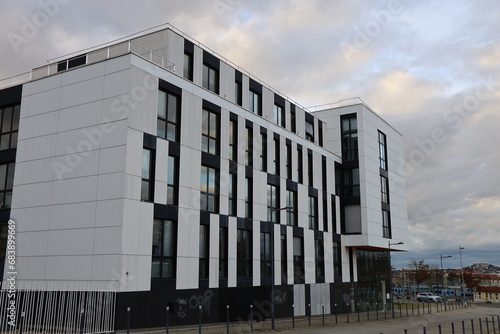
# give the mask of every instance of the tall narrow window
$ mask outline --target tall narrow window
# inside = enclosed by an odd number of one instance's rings
[[[271,233],[261,232],[260,235],[260,246],[261,268],[261,276],[267,278],[271,277],[272,264],[271,261]]]
[[[267,170],[267,134],[265,133],[261,133],[261,141],[260,160],[260,170],[266,172]]]
[[[279,138],[274,138],[274,154],[273,169],[273,173],[276,175],[280,175],[280,142]]]
[[[387,152],[386,139],[386,135],[383,133],[379,131],[378,133],[379,153],[379,167],[384,170],[387,170]]]
[[[262,115],[261,106],[261,95],[258,93],[254,91],[250,90],[249,93],[249,110],[255,114],[260,115]]]
[[[226,227],[220,227],[219,230],[219,278],[228,278],[228,228]]]
[[[268,184],[267,187],[267,220],[272,223],[279,223],[279,212],[278,208],[279,202],[279,188],[274,185]]]
[[[203,64],[203,69],[202,86],[207,89],[217,94],[219,93],[219,70],[212,67],[207,64]]]
[[[383,237],[386,238],[391,238],[391,227],[390,216],[390,212],[385,210],[382,210],[382,217],[383,233]]]
[[[323,200],[323,231],[328,232],[328,207],[327,200],[325,197]]]
[[[292,226],[296,226],[298,225],[297,220],[297,192],[293,190],[288,190],[288,188],[286,194],[287,198],[286,199],[287,203],[286,205],[288,209],[286,210],[287,216],[287,225]]]
[[[286,124],[285,119],[285,111],[283,107],[275,104],[274,107],[274,123],[280,126],[285,127]]]
[[[240,81],[235,81],[235,103],[236,103],[241,106],[242,104],[242,82]]]
[[[280,238],[281,246],[281,255],[281,272],[282,282],[285,281],[286,283],[287,275],[287,253],[288,255],[287,249],[287,245],[286,234],[281,234],[281,240]]]
[[[303,242],[303,238],[294,236],[293,241],[293,252],[294,274],[294,280],[296,284],[304,282],[305,271],[304,262],[303,248],[304,248]]]
[[[323,147],[323,124],[320,120],[318,123],[318,142],[321,147]]]
[[[320,277],[324,276],[324,246],[323,239],[315,239],[315,271],[316,277]]]
[[[314,123],[311,122],[306,120],[305,125],[305,129],[306,139],[312,142],[314,142]]]
[[[14,173],[15,167],[15,163],[4,164],[0,165],[0,209],[7,209],[11,207],[12,196]]]
[[[252,231],[239,229],[237,231],[237,278],[251,278],[252,276]]]
[[[389,202],[389,189],[388,180],[386,177],[382,176],[380,176],[381,186],[381,201],[388,204]]]
[[[146,201],[153,201],[154,187],[154,151],[144,148],[142,158],[142,170],[141,193],[141,200]]]
[[[228,183],[228,214],[232,216],[236,216],[237,214],[237,174],[229,174]]]
[[[322,159],[322,185],[323,191],[327,191],[327,168],[326,157],[323,156]]]
[[[152,260],[151,275],[151,279],[160,278],[175,279],[176,257],[176,246],[177,234],[175,221],[169,220],[161,220],[155,219],[153,223]]]
[[[253,165],[253,129],[249,127],[245,127],[245,164],[250,167],[254,166]]]
[[[337,233],[337,229],[336,210],[336,206],[335,195],[332,195],[331,202],[331,207],[332,227],[332,231],[333,233]]]
[[[333,242],[333,262],[334,276],[337,277],[341,276],[342,261],[341,260],[341,250],[340,246],[341,246],[340,242]]]
[[[168,163],[167,186],[167,205],[178,205],[178,198],[179,164],[179,157],[169,156],[168,159]]]
[[[296,112],[295,105],[292,104],[291,107],[290,112],[291,128],[291,132],[296,133]]]
[[[303,160],[302,147],[297,146],[297,167],[298,181],[299,183],[303,183]]]
[[[217,155],[219,154],[219,115],[213,112],[203,109],[202,112],[202,151],[212,154]]]
[[[199,232],[199,278],[208,278],[209,272],[209,225],[201,224]]]
[[[245,180],[245,218],[252,218],[253,216],[253,183],[252,178],[246,177]]]
[[[346,115],[341,118],[342,143],[342,158],[348,161],[358,160],[358,148],[357,119],[355,114],[353,115]]]
[[[164,138],[170,141],[179,142],[180,136],[180,98],[176,95],[166,92],[160,90],[158,93],[158,104],[157,135],[159,137]]]
[[[201,166],[201,176],[200,209],[201,210],[215,213],[218,212],[218,174],[216,169],[209,167],[205,166]]]
[[[307,156],[307,160],[308,166],[307,165],[308,171],[307,170],[308,176],[308,184],[310,187],[314,187],[313,182],[313,177],[314,173],[313,168],[313,154],[311,150],[308,150]]]
[[[317,198],[313,196],[309,196],[309,228],[312,229],[317,230],[318,228],[318,202]]]
[[[18,133],[20,114],[20,105],[17,105],[1,109],[0,110],[0,119],[1,123],[0,134],[1,138],[0,143],[0,150],[4,150],[18,147],[17,146]]]
[[[237,121],[235,120],[230,120],[229,125],[229,159],[235,161],[237,161],[237,156],[238,152],[237,148],[238,128]]]
[[[184,55],[183,78],[188,79],[188,80],[193,81],[193,55],[189,53],[185,52]]]
[[[287,179],[292,179],[292,150],[291,143],[286,143],[286,174]]]

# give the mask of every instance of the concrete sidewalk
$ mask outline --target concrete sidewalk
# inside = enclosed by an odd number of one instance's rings
[[[364,334],[369,333],[380,334],[403,334],[406,328],[408,334],[417,333],[422,333],[425,326],[427,334],[439,333],[439,324],[443,334],[452,333],[452,322],[454,326],[455,333],[472,333],[472,326],[474,326],[474,333],[480,333],[480,326],[482,326],[482,334],[500,334],[499,324],[500,310],[500,304],[475,304],[470,307],[443,312],[439,312],[435,309],[430,313],[412,316],[410,311],[408,318],[405,316],[406,312],[402,312],[403,317],[399,318],[399,311],[396,309],[396,318],[392,319],[392,314],[387,313],[387,320],[383,312],[379,312],[379,320],[376,320],[376,312],[370,312],[370,321],[365,313],[361,313],[359,323],[357,313],[349,314],[349,322],[347,322],[347,315],[343,314],[337,317],[337,325],[335,321],[335,316],[329,315],[325,317],[325,326],[321,317],[312,317],[310,328],[308,317],[295,318],[295,328],[292,329],[292,319],[277,319],[276,324],[276,332],[297,334],[308,333],[329,334],[333,333],[348,334]],[[201,333],[206,334],[227,334],[226,324],[211,324],[202,326]],[[231,323],[229,329],[229,333],[236,334],[242,334],[251,333],[250,323]],[[199,334],[198,326],[169,328],[169,333],[180,334]],[[253,333],[272,333],[269,318],[265,322],[253,323]],[[144,330],[131,330],[130,333],[153,334],[167,333],[165,328]],[[462,328],[462,320],[464,324],[464,332]],[[117,333],[125,333],[124,330]]]

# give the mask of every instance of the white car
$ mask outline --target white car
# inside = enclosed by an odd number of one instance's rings
[[[432,293],[427,292],[425,293],[418,293],[417,296],[417,301],[420,302],[442,302],[442,298]]]

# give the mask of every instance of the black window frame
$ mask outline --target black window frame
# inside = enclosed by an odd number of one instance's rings
[[[210,247],[210,224],[200,224],[199,231],[199,279],[208,279],[209,275],[209,265],[210,253],[209,255]]]
[[[391,222],[390,211],[382,209],[382,221],[383,237],[388,239],[392,238],[392,231]]]
[[[220,114],[206,108],[202,108],[202,141],[201,148],[202,152],[204,152],[215,155],[219,155],[220,149]],[[214,121],[215,123],[215,129],[212,129]]]
[[[183,66],[183,77],[188,80],[193,81],[194,58],[192,53],[185,51],[183,61],[184,61]]]
[[[0,151],[17,148],[18,137],[20,117],[20,104],[16,104],[7,106],[0,108]]]
[[[298,183],[304,184],[303,183],[303,152],[302,147],[298,146],[297,149],[297,177]]]
[[[343,115],[340,120],[341,124],[341,134],[342,158],[346,161],[355,161],[359,159],[359,155],[358,134],[357,118],[356,114],[349,114],[347,115]]]
[[[219,94],[220,79],[219,74],[220,76],[219,69],[206,62],[203,63],[202,72],[202,87],[216,94]],[[213,74],[214,83],[210,81],[211,77],[210,73],[214,73]]]
[[[384,203],[388,204],[390,203],[389,192],[389,179],[386,177],[382,175],[380,175],[381,191],[381,202]]]
[[[228,247],[229,243],[228,226],[219,226],[219,278],[228,278]]]
[[[280,204],[280,187],[276,185],[272,184],[267,184],[267,221],[273,223],[280,223],[280,212],[279,208]]]
[[[179,157],[172,155],[168,155],[167,186],[167,200],[166,204],[171,205],[178,206],[179,182]]]
[[[181,119],[181,110],[182,96],[178,94],[168,90],[164,89],[159,89],[158,94],[158,101],[157,124],[157,136],[166,140],[175,142],[180,143]],[[160,113],[161,106],[160,101],[162,94],[165,94],[165,117],[161,116]],[[175,99],[175,110],[171,111],[170,108],[170,101]],[[170,118],[175,114],[175,119]],[[175,132],[172,136],[172,128]],[[162,131],[162,126],[164,130]]]
[[[260,116],[262,116],[262,94],[250,88],[249,93],[249,111]]]
[[[229,173],[228,178],[228,215],[231,216],[237,216],[237,174],[235,173]]]
[[[286,122],[285,109],[282,105],[276,104],[274,104],[273,111],[273,119],[275,124],[284,128],[286,127]]]
[[[245,127],[245,165],[249,167],[253,167],[253,129],[254,128],[246,126],[248,127]]]
[[[15,163],[13,162],[6,163],[0,164],[0,209],[11,209],[12,199],[13,185],[15,170]],[[5,165],[5,172],[3,170]]]
[[[324,277],[325,275],[325,271],[324,250],[324,240],[321,238],[315,238],[314,241],[315,263],[315,276],[318,277]]]
[[[153,219],[153,239],[152,244],[153,248],[152,253],[151,278],[152,280],[161,279],[176,279],[177,249],[177,222],[174,220]],[[172,240],[170,240],[170,254],[165,256],[163,250],[165,243],[165,227],[166,223],[171,223],[172,228],[171,233]],[[169,261],[172,265],[172,269],[170,275],[164,276],[163,273],[163,268],[162,264],[164,260]],[[159,225],[160,227],[160,243],[160,248],[155,250],[155,228]],[[153,269],[154,261],[159,261],[159,275],[153,275]]]
[[[272,274],[272,237],[272,233],[264,231],[260,231],[260,255],[261,277],[264,278],[271,278]]]
[[[154,194],[155,172],[155,150],[151,149],[152,148],[143,147],[142,156],[142,161],[141,184],[141,201],[150,202],[154,202]],[[147,168],[145,165],[145,155],[144,157],[145,152],[149,152],[149,161],[147,161],[149,166]],[[145,186],[147,183],[147,193],[145,193]],[[147,175],[145,175],[145,167],[146,167],[147,171]]]
[[[253,218],[253,178],[249,177],[245,177],[245,218]]]
[[[387,171],[388,166],[387,165],[387,139],[386,135],[382,132],[378,130],[378,134],[379,154],[379,168],[383,170]]]
[[[291,180],[292,178],[293,169],[292,162],[292,147],[291,143],[286,142],[286,178]]]
[[[230,119],[229,124],[229,148],[228,150],[229,160],[236,161],[237,161],[238,149],[238,121],[235,119]]]
[[[304,251],[304,238],[300,236],[293,236],[293,253],[294,275],[294,283],[297,284],[304,283],[305,278],[305,274]],[[300,251],[300,255],[296,250]]]
[[[279,177],[280,173],[280,138],[278,137],[274,137],[273,141],[274,145],[274,150],[273,169],[273,174],[278,175]]]
[[[219,170],[213,167],[201,165],[200,181],[200,211],[204,211],[214,213],[218,213],[219,209],[219,179],[220,175]],[[206,185],[204,188],[203,179],[203,170],[206,169],[206,176],[207,180]],[[212,170],[214,174],[214,184],[212,185],[210,183],[210,175],[209,175]],[[213,203],[214,209],[210,211],[209,199],[213,199]],[[211,186],[213,187],[213,191],[209,191]],[[206,191],[202,190],[205,188]]]
[[[309,228],[314,230],[318,230],[319,228],[318,213],[318,198],[315,196],[310,195],[309,197],[308,195],[308,214]]]
[[[252,278],[253,273],[252,266],[253,261],[252,242],[253,244],[252,230],[244,229],[237,229],[237,241],[236,239],[237,247],[237,279],[247,279]]]
[[[286,196],[286,201],[287,201],[286,205],[288,209],[286,210],[287,218],[287,222],[286,222],[288,226],[298,226],[298,222],[297,205],[298,201],[297,196],[297,190],[287,189]]]
[[[260,170],[264,172],[267,172],[267,153],[268,155],[267,146],[267,133],[263,132],[261,132],[261,141],[260,160]]]

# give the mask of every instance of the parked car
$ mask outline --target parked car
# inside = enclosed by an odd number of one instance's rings
[[[417,301],[420,302],[442,302],[442,298],[441,297],[434,294],[432,293],[427,292],[423,293],[418,293],[417,296]]]

